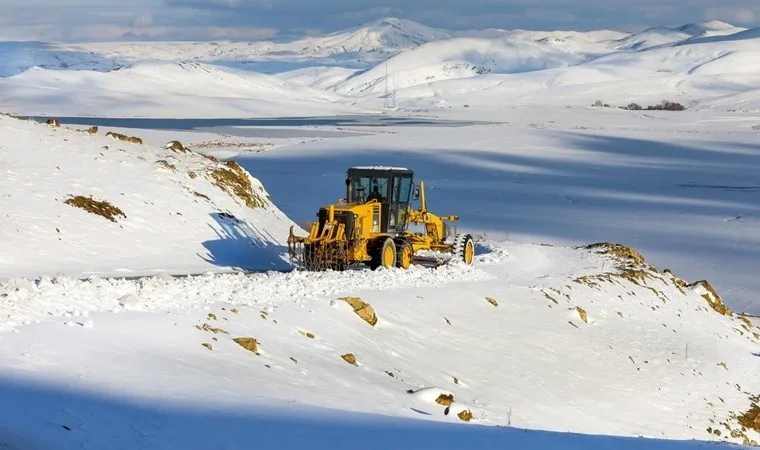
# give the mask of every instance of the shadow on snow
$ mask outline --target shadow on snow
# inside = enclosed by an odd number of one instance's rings
[[[217,226],[209,225],[219,238],[201,243],[207,251],[207,255],[197,255],[207,262],[222,267],[228,267],[238,270],[287,270],[291,268],[287,255],[287,247],[279,244],[277,239],[266,231],[237,218],[230,214],[217,212],[211,214]]]
[[[567,153],[546,152],[540,147],[516,148],[505,142],[503,149],[488,151],[459,148],[386,148],[369,146],[357,149],[359,143],[371,140],[334,141],[333,150],[318,146],[313,155],[289,148],[237,158],[239,163],[262,181],[280,209],[296,222],[311,220],[318,206],[344,196],[345,169],[358,164],[405,166],[415,170],[415,178],[425,180],[429,209],[435,213],[460,215],[459,228],[489,237],[568,245],[576,245],[602,241],[620,242],[637,248],[655,265],[672,268],[687,280],[709,278],[727,301],[738,297],[749,312],[759,312],[760,305],[752,305],[752,291],[760,291],[760,283],[751,271],[723,270],[712,261],[732,261],[733,267],[749,267],[756,263],[760,245],[760,179],[760,146],[740,145],[694,147],[670,143],[583,133],[546,131],[558,141],[557,148],[573,150]],[[748,290],[732,286],[755,286]],[[722,190],[703,186],[723,186]]]
[[[463,448],[492,449],[519,448],[581,450],[606,449],[636,449],[673,450],[722,447],[719,443],[631,438],[551,432],[500,427],[486,427],[473,424],[449,424],[424,420],[403,419],[377,415],[335,411],[322,408],[288,405],[242,410],[227,410],[217,407],[172,406],[165,400],[154,402],[121,399],[115,397],[8,379],[0,379],[0,396],[3,400],[0,410],[0,448],[10,450],[60,450],[90,448],[129,449],[281,449],[308,448],[314,450],[361,449],[459,449]]]

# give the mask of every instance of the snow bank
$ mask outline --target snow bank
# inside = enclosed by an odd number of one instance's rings
[[[288,267],[285,244],[291,222],[271,201],[260,182],[236,166],[226,165],[198,154],[119,140],[98,131],[93,135],[83,130],[70,129],[0,116],[0,166],[4,174],[0,181],[0,208],[5,218],[0,225],[0,278],[63,274],[76,277],[97,274],[179,273],[236,268],[281,269]]]

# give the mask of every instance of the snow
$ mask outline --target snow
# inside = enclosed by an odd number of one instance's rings
[[[102,129],[95,135],[63,127],[59,128],[0,116],[0,146],[2,150],[0,188],[0,204],[3,220],[0,224],[0,248],[4,249],[0,262],[0,278],[33,277],[46,274],[82,277],[99,274],[130,276],[142,274],[196,272],[218,269],[230,270],[235,268],[286,269],[290,267],[284,248],[288,228],[294,224],[267,199],[268,193],[256,179],[251,180],[252,189],[262,202],[262,208],[249,208],[242,199],[229,195],[216,184],[211,174],[222,166],[196,153],[180,153],[148,144],[141,145],[113,139]],[[108,202],[121,210],[125,217],[116,217],[114,222],[65,203],[70,196],[85,196]]]
[[[429,433],[466,433],[489,444],[511,442],[565,441],[572,432],[587,445],[609,448],[611,436],[684,440],[725,440],[705,431],[715,420],[736,427],[730,413],[747,409],[749,392],[758,392],[758,341],[746,333],[739,318],[721,316],[707,306],[698,289],[679,289],[667,275],[656,275],[642,286],[625,280],[586,284],[581,277],[616,272],[616,262],[591,250],[493,242],[480,251],[477,266],[336,274],[207,275],[173,280],[46,280],[28,290],[6,290],[4,297],[29,314],[38,314],[42,322],[18,327],[16,333],[2,335],[2,398],[25,405],[21,413],[0,409],[1,421],[22,437],[62,448],[105,445],[128,449],[146,438],[157,448],[173,447],[196,436],[194,429],[215,430],[214,445],[228,448],[250,433],[267,436],[259,445],[274,447],[289,439],[331,449],[334,426],[400,427],[414,430],[415,442],[398,441],[400,448],[413,448],[434,438]],[[374,327],[362,321],[340,297],[357,296],[372,305],[379,319]],[[146,308],[142,311],[121,310],[116,301],[122,293],[132,290]],[[232,338],[251,336],[259,342],[258,356],[244,351]],[[434,400],[442,393],[455,396],[448,415]],[[473,422],[465,424],[454,414],[465,409],[473,413]],[[497,248],[506,256],[487,261],[482,257]],[[344,362],[340,355],[354,353],[357,367]],[[309,434],[314,419],[327,422]],[[587,323],[580,319],[577,306],[587,312]],[[448,422],[462,427],[437,428]]]
[[[709,448],[760,440],[760,433],[737,425],[760,391],[760,322],[740,312],[759,314],[760,222],[757,133],[760,126],[755,32],[719,22],[652,28],[639,33],[512,30],[442,30],[391,17],[352,29],[290,42],[226,43],[0,43],[0,103],[6,112],[60,117],[62,128],[0,115],[0,448],[303,448],[644,448]],[[342,196],[347,167],[408,168],[425,184],[429,211],[459,216],[458,230],[476,236],[476,264],[467,267],[454,259],[442,267],[309,273],[292,269],[285,244],[291,225],[300,235],[319,207]],[[113,221],[65,203],[69,195],[91,195],[123,210]],[[589,106],[597,99],[619,107],[635,101],[647,106],[667,99],[685,103],[687,112],[635,111]],[[638,265],[586,245],[596,242],[620,242],[642,252],[648,264]],[[225,191],[213,174],[236,167],[213,156],[239,163],[250,192]],[[374,326],[362,320],[344,299],[350,295],[370,304],[379,319]],[[109,132],[141,137],[143,143],[128,143],[105,135]],[[255,338],[255,355],[232,339]],[[172,151],[166,143],[180,140],[190,151]],[[386,80],[396,105],[387,109]],[[84,131],[93,123],[101,126],[94,136]],[[435,401],[453,395],[449,407]]]

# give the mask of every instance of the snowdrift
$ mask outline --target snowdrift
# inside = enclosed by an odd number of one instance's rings
[[[34,68],[13,77],[0,79],[0,101],[15,112],[23,111],[25,115],[95,116],[166,117],[260,117],[306,115],[303,111],[311,111],[314,115],[355,111],[351,108],[334,104],[339,95],[293,85],[268,75],[251,73],[195,62],[162,62],[154,61],[137,63],[105,73],[93,71],[55,71],[39,68]]]
[[[126,276],[147,273],[181,273],[241,269],[285,269],[289,267],[284,245],[291,221],[272,204],[264,187],[244,170],[233,164],[225,164],[177,146],[170,149],[116,139],[101,132],[92,135],[87,132],[0,116],[0,162],[4,175],[0,181],[0,207],[5,218],[0,225],[0,279],[62,274],[75,277],[103,274]]]

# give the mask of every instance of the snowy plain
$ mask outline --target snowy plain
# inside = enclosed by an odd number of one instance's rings
[[[290,43],[124,43],[68,44],[0,43],[0,111],[62,117],[62,128],[0,116],[0,399],[0,448],[295,448],[441,448],[522,446],[536,448],[714,448],[715,441],[758,444],[760,433],[737,423],[760,399],[760,325],[748,316],[720,314],[721,304],[698,280],[708,280],[731,309],[758,314],[760,243],[758,69],[752,62],[758,33],[718,22],[644,30],[640,33],[507,30],[446,31],[390,18],[366,26]],[[407,165],[425,182],[432,211],[461,216],[459,228],[478,236],[476,265],[316,274],[291,272],[284,245],[289,226],[312,220],[318,206],[339,199],[347,167],[378,164]],[[229,159],[246,168],[256,207],[214,177]],[[63,203],[69,194],[107,199],[126,213],[113,222]],[[654,267],[634,265],[580,246],[601,241],[620,242],[638,249]],[[686,112],[629,111],[589,106],[593,102],[658,104],[663,98],[686,103]],[[368,325],[341,298],[355,296],[372,305],[379,321]],[[126,143],[103,135],[110,131],[140,137],[144,144]],[[249,353],[231,339],[255,337],[258,354]],[[395,93],[396,109],[384,109],[386,79]],[[448,415],[436,397],[451,393],[455,400]],[[174,138],[188,146],[185,152],[164,148]],[[274,121],[252,127],[243,119],[265,117]],[[456,415],[465,409],[473,414],[468,424]],[[252,268],[260,273],[223,273]],[[356,366],[340,357],[352,353]],[[101,125],[92,137],[83,130]]]

